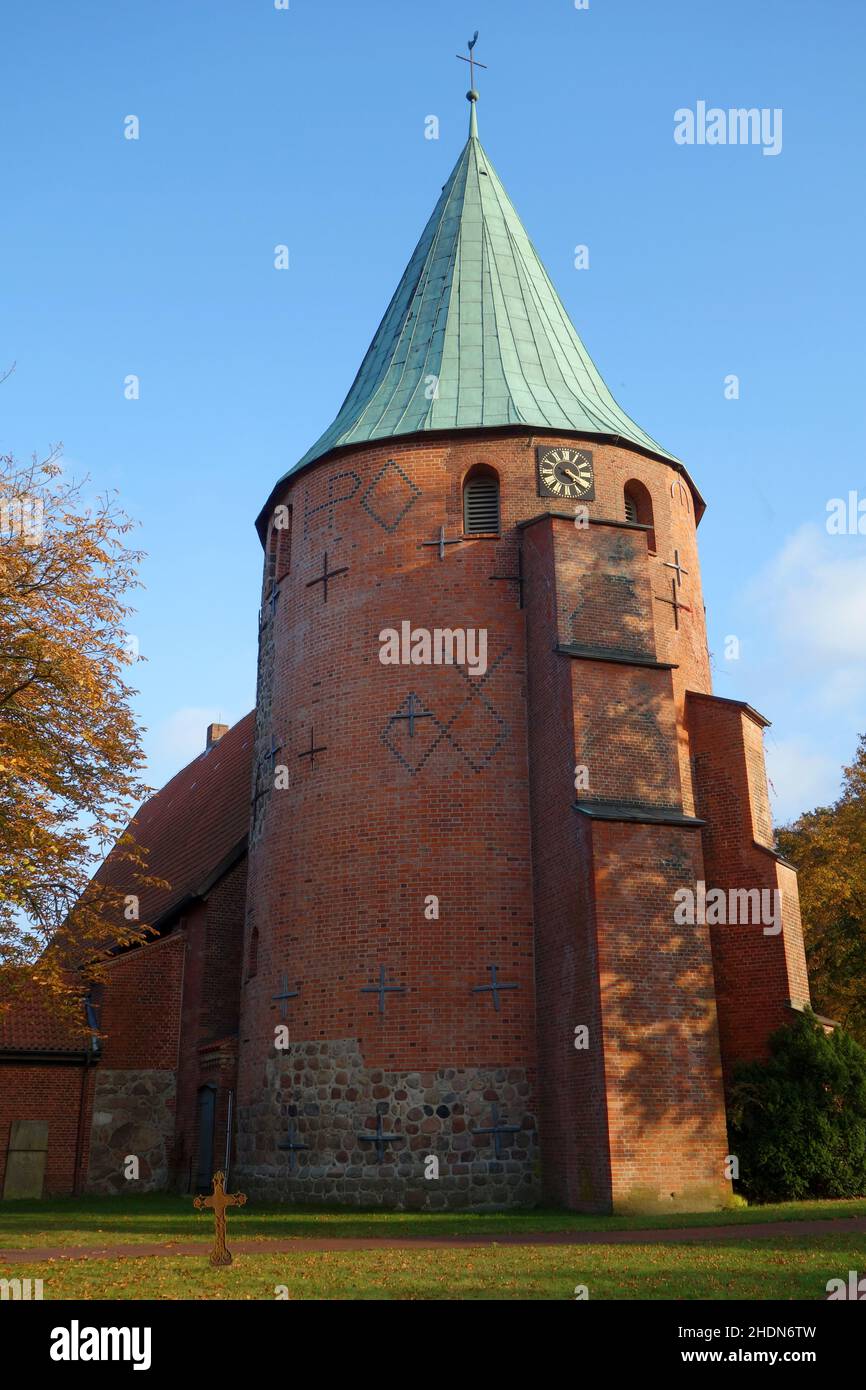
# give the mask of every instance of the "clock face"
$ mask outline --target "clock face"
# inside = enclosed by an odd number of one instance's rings
[[[594,500],[594,484],[593,457],[591,451],[563,446],[539,446],[537,450],[538,496],[549,496],[567,500]]]

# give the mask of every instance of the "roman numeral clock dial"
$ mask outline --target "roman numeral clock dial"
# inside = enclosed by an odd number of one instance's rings
[[[561,446],[539,446],[536,450],[538,485],[538,495],[554,497],[564,500],[594,500],[594,484],[593,457],[591,451]]]

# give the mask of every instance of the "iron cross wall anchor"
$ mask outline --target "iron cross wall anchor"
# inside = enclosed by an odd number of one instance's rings
[[[518,589],[518,607],[522,610],[524,603],[524,578],[522,554],[522,550],[518,550],[517,555],[517,572],[514,574],[494,574],[489,576],[489,580],[502,580],[516,582]]]
[[[212,1175],[213,1193],[205,1197],[198,1195],[194,1198],[194,1207],[199,1210],[212,1209],[214,1213],[215,1229],[214,1243],[208,1262],[214,1266],[224,1266],[232,1264],[232,1256],[226,1245],[226,1212],[229,1207],[246,1205],[247,1196],[241,1193],[227,1194],[224,1189],[225,1175],[221,1170]]]
[[[309,748],[297,754],[298,758],[310,758],[310,767],[313,768],[316,764],[316,756],[327,749],[327,745],[322,745],[316,746],[314,740],[314,729],[311,725],[310,734],[310,743]]]
[[[663,562],[664,566],[673,569],[676,573],[676,577],[677,587],[681,587],[682,583],[682,575],[688,576],[689,572],[681,564],[678,550],[674,549],[674,562]]]
[[[679,612],[683,611],[691,613],[692,609],[688,606],[683,604],[678,601],[677,592],[677,579],[671,578],[671,591],[672,597],[668,599],[660,596],[656,596],[656,601],[670,605],[673,609],[675,626],[675,630],[679,630]]]
[[[260,610],[260,621],[259,630],[262,631],[268,619],[264,615],[264,610],[267,606],[270,611],[270,619],[271,623],[275,619],[277,606],[280,595],[280,585],[274,584],[271,589],[269,596],[265,603]]]
[[[274,777],[276,769],[276,760],[277,756],[282,750],[282,744],[276,744],[273,734],[271,735],[271,747],[263,756],[263,761],[270,761],[270,770],[271,778]]]
[[[501,1119],[498,1104],[494,1102],[491,1105],[492,1122],[490,1126],[472,1128],[471,1133],[481,1135],[492,1135],[495,1157],[498,1161],[501,1157],[503,1134],[520,1133],[521,1125],[503,1123]]]
[[[328,554],[324,551],[323,560],[323,571],[321,575],[307,582],[306,587],[312,587],[318,584],[323,584],[323,592],[324,602],[328,603],[328,588],[329,582],[335,578],[348,572],[349,566],[344,566],[333,570],[329,570],[328,563]]]
[[[404,1139],[403,1134],[388,1134],[383,1131],[383,1116],[377,1112],[375,1132],[363,1132],[356,1134],[359,1142],[371,1143],[375,1144],[378,1162],[383,1163],[385,1156],[385,1144],[395,1142]]]
[[[283,1020],[287,1019],[288,1007],[288,1001],[299,996],[299,990],[290,991],[288,987],[288,978],[284,973],[281,983],[281,992],[271,996],[273,1002],[280,1002],[280,1015]]]
[[[504,983],[498,980],[498,967],[494,963],[486,968],[491,972],[491,982],[483,985],[471,988],[473,993],[488,992],[492,994],[495,1011],[500,1011],[499,992],[504,991],[518,990],[520,986],[516,983]]]
[[[290,1171],[295,1173],[297,1166],[297,1153],[301,1151],[309,1151],[309,1146],[300,1141],[299,1133],[294,1124],[290,1124],[286,1141],[278,1144],[278,1149],[289,1152]]]
[[[282,745],[275,742],[274,734],[271,734],[271,747],[259,759],[260,766],[270,762],[270,776],[263,787],[258,786],[259,776],[256,777],[256,785],[252,799],[252,806],[254,810],[260,799],[269,794],[273,786],[277,765],[276,760],[277,756],[282,750]]]
[[[400,713],[390,716],[392,721],[403,720],[408,721],[408,728],[409,736],[414,738],[415,726],[416,719],[433,718],[432,712],[423,710],[420,706],[417,709],[415,705],[416,697],[414,692],[410,692],[408,699],[408,708],[406,713]]]
[[[386,968],[383,964],[379,967],[379,981],[377,985],[361,987],[360,992],[378,994],[378,1013],[385,1014],[385,1000],[388,993],[407,992],[406,986],[390,985],[386,984]]]
[[[449,545],[457,544],[462,542],[463,538],[462,536],[456,538],[446,539],[444,525],[439,527],[439,534],[437,539],[420,543],[418,548],[433,547],[437,547],[439,554],[439,560],[444,562],[445,556],[445,547]]]

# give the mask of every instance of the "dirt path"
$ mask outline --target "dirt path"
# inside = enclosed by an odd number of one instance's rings
[[[295,1252],[334,1252],[476,1248],[480,1246],[565,1246],[711,1242],[735,1239],[757,1239],[845,1234],[866,1234],[866,1217],[663,1229],[506,1234],[465,1237],[345,1238],[233,1239],[229,1233],[229,1247],[234,1254],[285,1254]],[[61,1259],[117,1260],[149,1257],[208,1256],[210,1242],[177,1241],[163,1243],[147,1242],[99,1246],[36,1247],[23,1250],[0,1250],[0,1265],[29,1264]]]

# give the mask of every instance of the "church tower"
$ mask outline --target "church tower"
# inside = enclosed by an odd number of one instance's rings
[[[734,1061],[761,1055],[770,1034],[808,1001],[795,878],[773,847],[759,713],[712,694],[695,530],[705,505],[683,464],[623,413],[585,350],[481,142],[470,90],[470,133],[335,421],[275,486],[257,521],[265,553],[238,1088],[238,1181],[259,1197],[425,1207],[525,1204],[544,1198],[589,1211],[660,1202],[694,1208],[718,1204],[729,1193],[723,1077]],[[779,924],[721,922],[705,908],[704,887],[741,902],[782,900]]]

